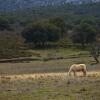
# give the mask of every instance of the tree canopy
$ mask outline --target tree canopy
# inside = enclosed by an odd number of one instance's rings
[[[87,23],[81,23],[77,25],[74,30],[74,35],[73,33],[72,38],[73,42],[80,43],[81,43],[82,47],[84,47],[84,45],[95,41],[96,37],[96,33],[97,33],[96,29],[89,24]]]
[[[0,30],[11,30],[10,23],[8,19],[4,17],[1,17],[0,15]]]
[[[35,46],[36,45],[43,45],[47,42],[54,42],[59,40],[61,35],[61,30],[55,25],[51,23],[46,22],[46,23],[41,22],[37,23],[39,22],[32,24],[31,24],[24,29],[22,33],[22,36],[25,38],[26,42],[33,42]]]

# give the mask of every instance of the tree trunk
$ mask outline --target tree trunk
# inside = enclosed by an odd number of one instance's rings
[[[81,44],[83,49],[84,47],[85,49],[85,43],[83,41]]]
[[[97,64],[98,63],[99,63],[98,57],[94,57],[94,58]]]
[[[94,46],[96,47],[92,48],[91,53],[93,57],[97,64],[98,62],[99,64],[98,56],[99,58],[99,51],[98,47]]]

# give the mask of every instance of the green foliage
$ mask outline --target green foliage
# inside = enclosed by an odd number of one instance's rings
[[[12,33],[3,32],[5,33],[1,32],[3,33],[0,33],[0,59],[7,58],[20,57],[27,56],[31,55],[29,53],[23,50],[25,47],[23,41],[23,39],[19,36],[14,33],[10,34]]]
[[[84,45],[95,41],[96,37],[96,33],[97,33],[96,29],[93,27],[91,27],[93,26],[87,23],[83,22],[81,23],[75,27],[74,34],[73,33],[72,38],[73,42],[80,43],[81,43],[84,48]]]
[[[1,17],[0,15],[0,30],[11,30],[10,23],[8,19],[4,17]]]
[[[94,17],[95,18],[99,18],[100,16],[100,3],[96,3],[92,4],[86,4],[78,5],[66,4],[58,6],[52,6],[38,7],[34,7],[30,9],[20,10],[19,12],[19,10],[15,12],[11,12],[6,14],[3,13],[4,15],[9,16],[15,19],[17,22],[20,21],[23,23],[27,21],[25,20],[29,20],[29,21],[33,20],[35,21],[41,19],[50,18],[57,17],[61,17],[68,23],[72,23],[77,20],[85,18],[90,18]]]
[[[34,7],[30,9],[20,10],[22,11],[10,12],[5,14],[1,14],[3,19],[6,20],[8,26],[13,23],[13,27],[16,29],[15,31],[23,34],[21,35],[25,38],[26,42],[30,42],[33,46],[33,44],[36,46],[41,46],[46,45],[46,46],[50,43],[55,45],[55,43],[53,42],[59,41],[59,44],[56,44],[66,47],[64,46],[68,44],[67,38],[71,43],[73,40],[73,43],[78,43],[78,48],[79,47],[81,42],[82,47],[83,46],[95,41],[95,37],[96,37],[99,35],[100,31],[100,3],[96,3],[92,4],[83,4],[79,5],[65,4],[58,6],[52,6],[38,7]],[[5,25],[2,30],[8,29]],[[72,31],[72,33],[66,34],[70,31]],[[29,23],[33,23],[29,25],[28,25]],[[25,29],[22,31],[23,27]],[[72,37],[70,40],[70,38],[71,35]]]
[[[26,40],[26,42],[32,42],[36,45],[42,45],[42,46],[47,42],[54,42],[59,40],[61,35],[60,36],[61,31],[57,26],[51,23],[47,22],[39,22],[31,24],[23,30],[22,35]]]
[[[64,20],[65,19],[59,18],[61,17],[57,17],[55,18],[49,19],[49,22],[55,25],[60,29],[61,29],[62,36],[62,38],[64,34],[67,30],[67,27],[65,26],[67,26]]]

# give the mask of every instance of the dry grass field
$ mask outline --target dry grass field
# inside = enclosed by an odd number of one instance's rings
[[[88,73],[87,77],[82,77],[81,74],[78,74],[78,77],[69,77],[68,78],[67,73],[47,73],[33,74],[15,75],[8,75],[2,76],[0,78],[0,100],[100,100],[100,72],[88,72]]]
[[[0,100],[100,100],[100,64],[92,64],[93,58],[85,56],[77,58],[60,59],[58,60],[40,61],[36,61],[13,63],[0,63]],[[76,77],[70,76],[70,78],[67,74],[68,71],[71,64],[73,64],[74,63],[85,63],[87,66],[87,70],[88,72],[86,77],[82,77],[82,73],[78,73],[78,76]]]

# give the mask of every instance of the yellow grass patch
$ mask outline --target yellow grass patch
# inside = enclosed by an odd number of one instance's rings
[[[70,76],[68,76],[67,72],[65,73],[66,72],[62,73],[64,72],[60,73],[44,73],[30,74],[16,75],[6,75],[0,76],[0,82],[3,81],[4,82],[18,80],[27,80],[28,79],[29,80],[34,79],[43,78],[56,77],[67,78],[65,77],[69,78]],[[94,72],[96,71],[92,72],[88,72],[88,73],[86,77],[91,77],[95,78],[96,77],[100,77],[100,72]],[[77,73],[77,77],[82,77],[82,73]],[[71,77],[74,77],[73,74]]]

